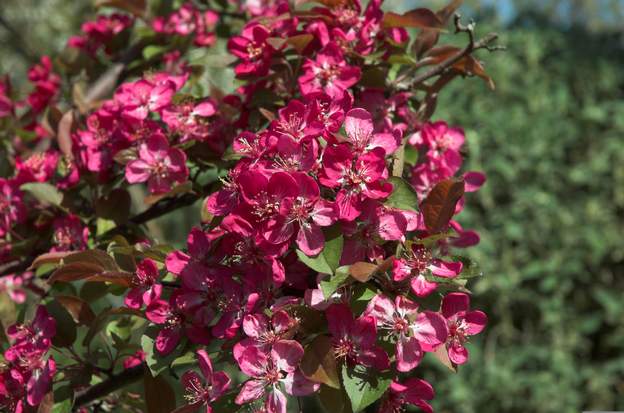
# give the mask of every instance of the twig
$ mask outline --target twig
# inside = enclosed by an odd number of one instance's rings
[[[126,370],[90,387],[84,391],[78,394],[75,400],[74,408],[76,408],[90,403],[113,392],[122,388],[138,380],[143,376],[146,365],[142,364]]]
[[[440,63],[432,67],[428,70],[412,78],[402,89],[410,90],[416,85],[443,73],[452,67],[456,63],[468,55],[479,49],[485,49],[489,51],[504,50],[503,46],[491,45],[498,37],[498,33],[489,33],[479,40],[475,41],[475,32],[474,34],[475,24],[473,20],[465,27],[461,22],[461,15],[457,13],[454,16],[455,33],[463,32],[468,34],[469,40],[468,44],[462,49],[454,55]]]

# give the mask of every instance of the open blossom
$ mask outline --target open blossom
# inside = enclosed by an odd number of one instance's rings
[[[360,79],[361,71],[359,67],[348,65],[344,58],[343,54],[339,47],[334,43],[328,43],[317,55],[315,60],[307,59],[303,65],[303,74],[299,78],[299,84],[302,94],[305,95],[316,92],[324,92],[331,97],[341,97],[345,91],[356,83]]]
[[[209,404],[221,397],[230,386],[230,379],[227,374],[221,371],[215,372],[213,370],[212,363],[206,351],[202,349],[196,352],[197,359],[201,372],[201,376],[197,373],[193,371],[188,371],[182,376],[182,380],[185,390],[185,397],[188,407],[196,409],[201,406],[206,406],[204,412],[211,413],[213,410]]]
[[[87,248],[89,233],[88,227],[84,225],[78,216],[72,214],[64,217],[56,218],[53,222],[53,237],[55,245],[52,249],[52,251],[80,251]]]
[[[174,184],[184,182],[188,176],[188,170],[186,166],[186,155],[182,150],[175,148],[171,148],[165,137],[161,135],[157,134],[152,136],[145,142],[139,145],[138,159],[132,161],[126,165],[126,178],[129,183],[147,182],[150,193],[165,193],[172,189]]]
[[[426,278],[429,273],[435,276],[445,278],[453,278],[461,273],[463,266],[462,261],[445,261],[433,257],[431,251],[425,247],[418,244],[413,244],[411,249],[407,250],[403,258],[395,258],[393,262],[393,279],[397,282],[409,281],[412,290],[418,297],[425,297],[437,289],[437,283]]]
[[[383,330],[387,330],[396,340],[396,350],[397,370],[401,372],[408,372],[418,365],[423,356],[423,351],[431,351],[445,342],[448,335],[448,330],[445,319],[437,313],[429,311],[417,312],[418,304],[400,295],[396,297],[394,301],[384,295],[377,295],[370,301],[364,314],[375,317],[378,327]]]
[[[468,351],[464,345],[470,336],[480,333],[485,327],[487,323],[487,317],[483,312],[476,310],[470,310],[470,296],[464,293],[449,293],[443,298],[441,308],[441,313],[447,320],[449,332],[449,337],[446,343],[450,360],[456,364],[464,364],[468,359]]]
[[[370,151],[358,156],[354,154],[347,144],[331,145],[326,149],[323,156],[323,168],[319,179],[320,183],[328,187],[339,189],[335,199],[339,218],[344,220],[351,221],[358,217],[362,211],[364,200],[368,198],[373,199],[381,199],[389,196],[392,190],[392,184],[384,181],[388,176],[385,158],[385,151],[379,147],[374,148]]]
[[[334,223],[337,219],[337,215],[332,204],[320,198],[320,190],[314,179],[303,173],[290,174],[294,179],[299,192],[296,196],[285,198],[281,204],[279,212],[275,217],[270,220],[267,226],[268,231],[267,238],[270,242],[280,243],[289,239],[296,233],[296,241],[299,248],[307,255],[316,255],[321,252],[324,246],[324,236],[321,229]]]
[[[298,322],[282,309],[274,312],[270,319],[265,315],[261,313],[251,314],[246,315],[243,320],[243,329],[248,338],[244,339],[235,345],[234,350],[235,357],[243,352],[248,346],[255,346],[263,349],[270,350],[274,344],[285,341],[289,341],[296,332]]]
[[[141,79],[135,82],[122,84],[115,93],[114,100],[123,107],[123,116],[132,120],[141,121],[146,119],[150,112],[159,112],[170,104],[177,89],[177,87],[173,79],[166,78],[164,81],[156,82],[145,79]]]
[[[235,68],[235,72],[238,77],[253,76],[265,76],[269,70],[271,58],[276,50],[266,41],[270,36],[270,30],[258,23],[250,23],[242,31],[240,36],[234,36],[228,42],[228,50],[234,55],[242,60]]]
[[[351,366],[359,364],[375,368],[379,370],[383,370],[388,368],[389,364],[388,356],[384,350],[376,344],[377,336],[376,321],[374,317],[367,315],[363,315],[354,320],[354,318],[349,307],[343,304],[333,304],[326,311],[329,332],[332,334],[332,341],[335,357]]]
[[[124,301],[127,307],[137,309],[141,307],[145,300],[144,300],[143,296],[151,293],[151,290],[158,280],[159,276],[159,271],[156,262],[148,258],[137,264],[137,268],[134,276],[132,280],[133,287],[127,294]]]
[[[400,136],[396,136],[391,133],[384,133],[374,132],[374,127],[371,114],[364,109],[360,108],[355,108],[346,113],[345,122],[345,130],[347,134],[348,140],[352,145],[354,150],[358,152],[362,152],[368,150],[379,147],[383,149],[387,155],[391,154],[396,151],[400,143]]]
[[[268,413],[287,413],[287,400],[282,390],[282,386],[288,394],[295,396],[304,396],[312,393],[318,389],[319,385],[308,381],[297,369],[304,352],[300,344],[293,341],[275,343],[270,351],[265,351],[253,346],[248,347],[240,354],[236,355],[236,360],[242,372],[252,378],[245,382],[235,401],[239,406],[265,397],[264,407]]]
[[[378,413],[399,413],[404,411],[407,403],[415,406],[425,413],[433,413],[433,409],[428,402],[434,398],[434,391],[431,385],[424,380],[413,377],[406,379],[403,383],[395,381],[392,382],[379,408]]]

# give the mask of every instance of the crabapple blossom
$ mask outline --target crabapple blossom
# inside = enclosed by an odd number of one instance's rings
[[[164,193],[170,190],[175,183],[181,183],[185,181],[188,176],[188,170],[186,164],[186,156],[184,152],[177,148],[171,148],[165,136],[157,134],[152,136],[145,142],[139,145],[138,155],[138,159],[131,161],[126,167],[125,175],[128,182],[133,183],[147,182],[150,193]]]

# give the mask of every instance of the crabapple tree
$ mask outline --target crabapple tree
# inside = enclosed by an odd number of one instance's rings
[[[433,411],[434,387],[418,366],[426,356],[454,371],[469,360],[468,339],[486,328],[486,314],[472,308],[468,280],[481,274],[476,264],[461,251],[480,242],[477,232],[460,226],[462,209],[486,179],[481,172],[462,170],[466,139],[462,128],[431,120],[441,88],[457,77],[479,77],[493,86],[475,52],[497,50],[495,33],[478,38],[474,23],[462,24],[456,0],[437,12],[422,7],[399,15],[382,7],[381,0],[323,0],[319,2],[275,0],[190,1],[99,0],[99,15],[81,28],[57,57],[44,56],[28,73],[29,88],[14,91],[9,75],[0,79],[0,239],[0,288],[5,310],[1,336],[0,407],[9,412],[128,411],[166,412],[303,411],[319,404],[329,412],[399,412],[409,403],[426,412]],[[185,246],[173,245],[146,224],[182,208],[198,212]],[[451,36],[464,45],[439,44]]]

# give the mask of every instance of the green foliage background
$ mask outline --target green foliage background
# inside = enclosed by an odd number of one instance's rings
[[[441,96],[436,117],[466,127],[469,145],[467,168],[486,171],[489,183],[479,193],[470,195],[469,207],[460,218],[463,225],[480,230],[482,241],[470,254],[480,262],[487,276],[471,285],[475,292],[474,305],[485,310],[490,317],[489,329],[470,346],[471,360],[456,376],[433,366],[424,368],[423,376],[435,385],[438,396],[433,404],[439,412],[579,412],[583,410],[624,410],[624,148],[624,33],[619,27],[623,3],[596,0],[491,2],[486,0],[469,2],[465,13],[477,15],[479,33],[498,29],[509,51],[486,57],[488,71],[498,85],[492,93],[478,80],[457,81]],[[0,69],[22,82],[29,56],[58,50],[90,10],[89,2],[66,0],[3,0],[0,15],[7,25],[0,25]],[[182,213],[169,222],[160,222],[163,236],[180,241],[194,220],[190,214]],[[407,3],[393,2],[389,8],[410,9]],[[487,5],[497,5],[498,12],[487,11]]]

